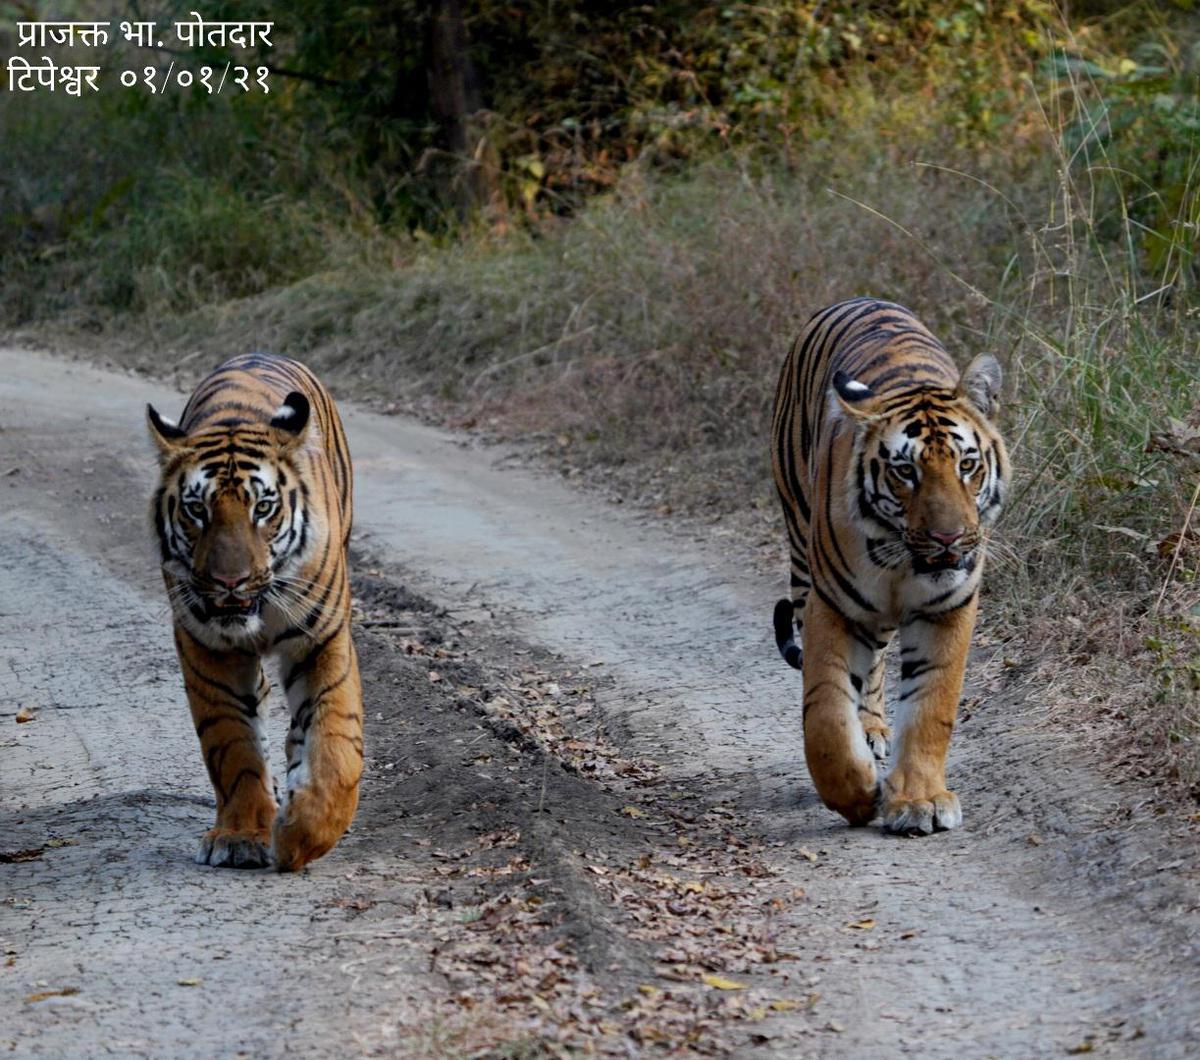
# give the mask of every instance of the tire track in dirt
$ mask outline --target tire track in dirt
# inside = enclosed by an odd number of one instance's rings
[[[522,639],[553,650],[574,673],[605,674],[596,691],[598,710],[625,756],[658,760],[683,801],[691,797],[702,812],[729,802],[766,840],[783,885],[808,897],[779,915],[773,929],[792,954],[788,984],[820,997],[802,1014],[774,1019],[762,1045],[786,1055],[1049,1056],[1084,1047],[1100,1055],[1184,1056],[1200,1032],[1195,836],[1156,820],[1145,789],[1113,783],[1047,715],[1035,692],[1003,677],[998,647],[981,647],[969,675],[968,712],[951,748],[950,775],[967,815],[963,831],[920,841],[888,839],[874,829],[849,831],[808,795],[799,736],[799,682],[774,656],[767,621],[778,583],[732,565],[720,551],[628,516],[523,470],[496,470],[498,455],[418,425],[350,409],[346,419],[356,470],[359,541],[382,562],[403,564],[407,580],[446,611],[444,624],[486,626],[499,651]],[[144,481],[141,404],[152,396],[164,405],[162,386],[8,350],[0,355],[0,473],[25,459],[8,447],[14,418],[58,432],[63,487],[80,490],[88,462],[68,453],[71,423],[88,437],[88,454],[120,453],[120,485]],[[346,897],[334,872],[376,877],[368,902],[394,887],[395,865],[381,850],[382,831],[372,840],[354,835],[302,883],[263,876],[224,886],[241,895],[240,919],[254,900],[312,909]],[[109,551],[107,575],[93,577],[84,558],[59,577],[91,599],[114,599],[114,578],[139,594],[123,608],[136,614],[155,599],[154,572],[138,566],[139,550],[93,529]],[[79,541],[62,541],[65,498],[49,496],[36,519],[3,524],[4,543],[18,542],[17,564],[41,541],[49,557],[89,552]],[[200,779],[190,732],[161,737],[153,789],[186,797]],[[161,889],[181,870],[177,844],[191,845],[171,816],[196,816],[187,803],[160,808],[159,848],[134,876],[156,875]],[[149,672],[172,681],[167,630],[141,619],[144,628],[117,621],[101,657],[131,651],[126,638],[158,644]],[[588,959],[647,968],[645,948],[620,943],[625,923],[618,915],[607,928],[610,943]],[[69,874],[61,878],[21,877],[22,884],[68,906],[93,885]],[[315,959],[304,997],[344,992],[344,974]],[[275,964],[252,962],[249,975],[288,997],[289,959],[276,953]],[[19,632],[29,659],[53,632],[30,637],[24,612],[6,607],[5,647]],[[346,1014],[335,1002],[305,1010],[307,1041]],[[624,855],[636,848],[638,820],[595,836]],[[13,756],[3,748],[3,791],[30,785],[36,763],[13,773]],[[312,930],[302,919],[254,938],[264,948]],[[146,682],[129,705],[182,698]],[[577,935],[610,916],[602,903],[576,917]],[[0,680],[6,698],[30,682],[7,650],[14,677]],[[27,503],[57,484],[5,485]],[[565,879],[581,873],[570,845],[557,856]],[[88,859],[82,843],[54,852],[54,863]],[[121,828],[141,835],[147,823],[133,812]],[[9,939],[13,909],[1,907],[0,934]],[[421,924],[415,912],[401,932],[411,941]],[[191,876],[187,887],[208,892],[208,877]],[[421,905],[419,888],[403,898],[414,911]],[[188,1003],[172,996],[186,1028]],[[18,594],[34,570],[15,577]],[[133,895],[130,909],[156,899]],[[550,828],[543,848],[562,839]]]

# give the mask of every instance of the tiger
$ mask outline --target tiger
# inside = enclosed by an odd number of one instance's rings
[[[147,405],[148,430],[157,449],[160,477],[149,508],[173,621],[175,645],[193,721],[216,802],[216,821],[200,840],[196,861],[213,867],[298,869],[329,851],[346,831],[356,813],[363,762],[363,702],[357,657],[351,636],[347,549],[352,521],[352,464],[341,421],[328,391],[304,364],[276,355],[250,354],[229,359],[198,384],[176,424]],[[291,719],[285,742],[287,773],[281,803],[268,764],[265,718],[269,686],[262,664],[267,656],[275,656]]]
[[[882,817],[885,832],[925,836],[962,824],[959,798],[946,787],[945,762],[960,698],[977,609],[987,536],[1005,502],[1011,475],[1006,447],[992,420],[998,411],[1003,372],[995,357],[981,353],[961,374],[945,348],[908,308],[871,297],[859,297],[826,307],[812,316],[789,350],[778,381],[771,425],[772,471],[785,518],[790,554],[790,597],[777,601],[773,617],[776,644],[785,661],[803,673],[802,729],[806,763],[821,801],[856,827]],[[900,676],[894,749],[884,711],[885,650],[899,631]],[[894,762],[880,785],[876,770],[891,750]]]

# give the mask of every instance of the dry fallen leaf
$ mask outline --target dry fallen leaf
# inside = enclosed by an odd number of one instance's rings
[[[36,717],[35,713],[30,707],[22,707],[16,714],[15,719],[18,724],[30,722]]]
[[[188,987],[195,987],[201,985],[203,979],[197,978],[182,978],[177,980],[177,985]]]
[[[722,990],[738,990],[747,989],[746,985],[714,974],[706,973],[701,976],[702,982],[711,987]]]
[[[770,1002],[770,1007],[773,1011],[780,1012],[792,1011],[800,1007],[800,1002],[794,999],[781,999]]]
[[[620,812],[624,815],[631,818],[643,818],[647,816],[646,812],[635,806],[627,805],[622,808]]]
[[[876,926],[876,922],[874,918],[865,918],[858,921],[848,923],[847,927],[858,930],[871,930]]]
[[[67,996],[71,996],[79,993],[79,988],[75,987],[65,987],[60,989],[43,991],[29,995],[25,999],[26,1003],[35,1003],[52,997]]]
[[[369,909],[374,906],[375,902],[362,896],[351,898],[342,898],[334,900],[331,905],[336,908],[341,908],[361,911]]]
[[[1166,418],[1167,429],[1152,435],[1146,447],[1146,451],[1165,451],[1187,456],[1200,456],[1200,428],[1171,417]]]

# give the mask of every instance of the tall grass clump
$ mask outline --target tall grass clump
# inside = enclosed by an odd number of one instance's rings
[[[1197,193],[1200,188],[1200,103],[1195,42],[1185,42],[1170,53],[1163,44],[1149,50],[1153,67],[1127,59],[1105,67],[1054,56],[1048,64],[1057,80],[1047,99],[1046,127],[1057,181],[1040,220],[1020,219],[1024,239],[992,301],[994,340],[1008,347],[1016,404],[1010,430],[1020,475],[1003,533],[1011,552],[1020,556],[1005,584],[1019,622],[1074,663],[1075,693],[1129,719],[1155,760],[1200,797],[1200,527],[1195,506],[1200,489],[1200,304],[1197,300]]]

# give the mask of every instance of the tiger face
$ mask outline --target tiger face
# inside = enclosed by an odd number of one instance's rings
[[[307,504],[308,494],[296,458],[308,439],[309,404],[304,396],[294,391],[267,426],[220,426],[189,435],[149,408],[150,431],[159,449],[162,477],[151,508],[173,611],[189,630],[206,641],[217,640],[222,645],[253,641],[264,629],[273,607],[287,617],[289,597],[297,597],[291,576],[311,553],[318,529]]]
[[[866,532],[869,551],[882,566],[896,568],[908,562],[916,575],[975,569],[986,529],[998,518],[1008,484],[1008,463],[1002,440],[987,418],[996,411],[1001,375],[996,359],[983,355],[970,364],[956,389],[921,388],[880,399],[870,388],[838,372],[833,384],[840,407],[857,427],[852,471],[859,518]]]

